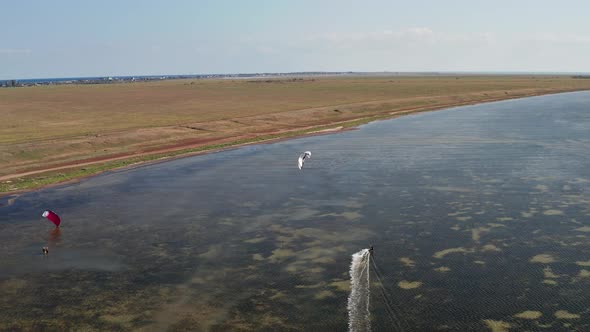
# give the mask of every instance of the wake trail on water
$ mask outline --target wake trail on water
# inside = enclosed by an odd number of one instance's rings
[[[364,249],[352,255],[352,260],[350,268],[351,288],[347,306],[349,318],[348,326],[350,332],[367,332],[371,330],[369,305],[370,303],[370,281],[369,277],[370,263],[370,254],[369,249]]]

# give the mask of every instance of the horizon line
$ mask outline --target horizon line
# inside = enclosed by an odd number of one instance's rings
[[[95,79],[112,78],[159,78],[166,79],[199,77],[204,76],[214,76],[218,77],[239,75],[244,76],[281,75],[338,75],[346,74],[350,75],[359,74],[386,74],[401,75],[405,74],[420,75],[444,75],[465,74],[472,75],[476,74],[493,75],[586,75],[590,74],[590,72],[578,71],[580,72],[572,71],[293,71],[289,72],[247,72],[225,73],[210,73],[188,74],[152,74],[130,75],[73,76],[49,77],[10,78],[0,79],[0,81],[39,80]]]

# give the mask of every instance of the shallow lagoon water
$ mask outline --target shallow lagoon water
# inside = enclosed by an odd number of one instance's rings
[[[405,330],[467,331],[488,329],[548,330],[590,330],[590,92],[577,92],[468,106],[371,123],[353,131],[252,146],[104,174],[77,183],[21,195],[0,199],[0,330],[211,330],[303,330],[342,331],[347,329],[348,270],[352,253],[374,244],[376,263],[382,274],[382,281]],[[391,324],[378,285],[373,278],[371,305],[372,330],[388,330]],[[59,234],[40,215],[47,208],[56,211],[63,220]],[[296,168],[297,156],[306,149],[314,153],[301,172]],[[50,256],[41,255],[41,246],[50,245]]]

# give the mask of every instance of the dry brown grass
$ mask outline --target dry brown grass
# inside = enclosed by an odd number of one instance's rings
[[[276,80],[269,82],[253,82],[245,80],[196,80],[194,84],[181,80],[126,84],[46,86],[0,90],[0,177],[29,170],[78,162],[85,159],[106,158],[196,145],[235,138],[241,138],[363,118],[376,115],[392,115],[453,105],[554,92],[590,89],[590,80],[572,79],[568,77],[545,77],[503,76],[467,77],[361,77],[317,78],[300,81]]]

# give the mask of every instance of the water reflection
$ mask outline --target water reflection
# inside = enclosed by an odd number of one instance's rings
[[[50,231],[49,230],[48,242],[48,246],[50,247],[54,247],[58,246],[61,241],[61,230],[60,228],[56,228]]]

